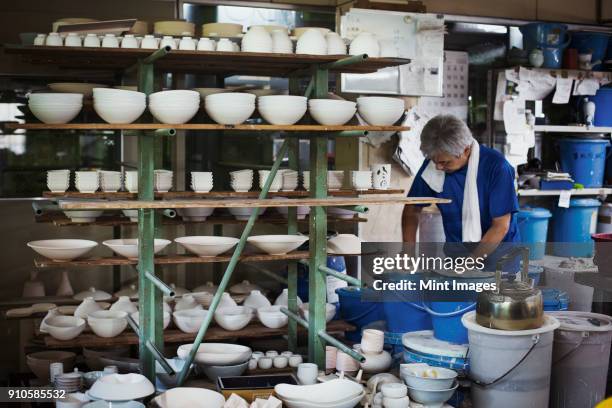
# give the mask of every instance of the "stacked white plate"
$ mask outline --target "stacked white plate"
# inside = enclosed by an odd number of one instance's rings
[[[213,187],[213,172],[191,172],[191,186],[192,190],[198,193],[205,193],[211,191]]]
[[[205,109],[207,113],[216,123],[228,125],[236,125],[244,122],[252,115],[255,110],[255,102],[256,96],[252,94],[246,93],[231,92],[229,93],[217,93],[206,96],[205,101]]]
[[[52,192],[58,193],[62,193],[68,190],[70,182],[70,170],[51,170],[47,172],[47,185],[48,189]]]
[[[328,178],[327,182],[329,191],[330,190],[339,190],[342,186],[344,182],[344,171],[342,170],[338,170],[334,171],[328,171]]]
[[[358,405],[358,404],[365,394],[362,386],[355,382],[344,379],[335,379],[326,382],[310,385],[302,385],[280,384],[276,385],[274,389],[276,395],[283,401],[283,405],[292,408],[352,408]]]
[[[49,124],[62,124],[67,123],[74,119],[80,113],[82,106],[83,94],[77,93],[36,93],[30,95],[28,99],[28,107],[34,116],[42,122]]]
[[[294,191],[298,187],[299,181],[299,172],[292,170],[278,170],[281,172],[282,180],[282,188],[281,186],[282,191]]]
[[[292,125],[298,122],[304,115],[307,109],[307,98],[302,96],[286,95],[270,95],[266,96],[260,96],[258,99],[258,110],[262,117],[268,122],[274,125]]]
[[[131,123],[138,119],[146,109],[146,94],[141,92],[110,88],[93,88],[94,109],[99,116],[106,122],[114,124],[126,124]]]
[[[199,109],[200,99],[200,95],[197,91],[189,90],[170,90],[154,93],[149,95],[149,109],[151,113],[156,119],[162,123],[171,124],[182,124],[187,122],[193,118]]]
[[[173,180],[173,172],[168,170],[154,170],[154,185],[155,191],[160,192],[168,192],[172,188]]]
[[[357,106],[359,114],[369,125],[376,126],[389,126],[394,124],[403,116],[405,109],[405,102],[401,99],[389,97],[359,97],[357,100]]]
[[[55,377],[55,388],[58,389],[64,390],[68,393],[76,392],[81,388],[82,382],[82,374],[79,372],[71,372],[62,374]]]
[[[75,171],[75,186],[78,191],[82,193],[93,193],[98,190],[99,186],[99,176],[97,171]]]
[[[230,172],[231,184],[232,189],[237,192],[245,192],[249,191],[252,187],[253,183],[253,178],[254,172],[250,169],[241,170],[235,171]]]
[[[354,102],[342,100],[330,99],[311,99],[308,101],[309,111],[312,118],[318,123],[322,125],[331,126],[344,125],[352,119],[357,109],[357,104]]]
[[[356,190],[367,190],[372,188],[372,171],[351,171],[351,183],[352,187]]]
[[[100,181],[100,186],[103,192],[117,192],[121,188],[122,184],[122,176],[121,172],[117,171],[99,171]]]
[[[282,187],[282,173],[279,171],[277,171],[268,191],[271,192],[278,192]],[[262,190],[268,177],[271,171],[268,170],[258,170],[259,180],[259,185]]]

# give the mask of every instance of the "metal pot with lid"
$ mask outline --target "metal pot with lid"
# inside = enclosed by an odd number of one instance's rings
[[[496,266],[496,289],[492,291],[484,291],[479,294],[476,309],[476,322],[482,326],[494,329],[515,331],[533,329],[541,327],[544,323],[543,297],[541,291],[533,286],[533,280],[528,277],[529,257],[529,249],[525,247],[518,247],[499,259]],[[522,256],[521,280],[511,282],[502,279],[502,266],[508,261],[516,257],[520,252]]]

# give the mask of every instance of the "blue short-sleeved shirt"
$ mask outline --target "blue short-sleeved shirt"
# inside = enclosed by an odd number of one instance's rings
[[[481,225],[483,235],[491,227],[493,218],[499,217],[507,214],[513,214],[509,229],[502,242],[521,242],[515,213],[518,212],[518,201],[514,183],[515,173],[513,168],[497,150],[480,145],[480,157],[477,175],[477,186],[479,198]],[[446,174],[442,192],[436,194],[420,176],[430,161],[426,160],[421,167],[414,180],[408,195],[410,197],[431,197],[451,199],[452,203],[444,204],[437,204],[443,219],[443,224],[447,242],[462,242],[462,210],[465,182],[467,171],[467,165],[455,172]]]

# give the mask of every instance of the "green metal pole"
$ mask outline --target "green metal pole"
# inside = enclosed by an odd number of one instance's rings
[[[145,271],[145,276],[165,295],[170,297],[174,297],[175,293],[173,289],[155,275],[147,271],[146,273]]]
[[[138,209],[139,260],[137,269],[139,273],[139,314],[140,326],[139,350],[141,369],[141,373],[151,381],[155,381],[155,359],[147,345],[148,341],[155,344],[159,349],[163,349],[162,309],[161,293],[156,290],[156,286],[147,278],[146,273],[155,274],[154,256],[155,212],[151,209]],[[139,155],[138,172],[139,187],[138,200],[148,201],[154,199],[154,157],[155,137],[151,133],[140,135],[138,141]],[[138,72],[138,85],[140,91],[149,94],[153,92],[154,78],[154,69],[153,65],[140,62]]]
[[[280,310],[289,317],[289,321],[293,321],[305,328],[308,329],[309,327],[309,323],[304,319],[297,314],[290,311],[286,308],[281,306]]]
[[[209,310],[197,334],[189,354],[186,360],[185,365],[179,374],[177,381],[178,386],[181,386],[185,380],[189,369],[194,359],[198,348],[201,343],[212,320],[214,313],[229,282],[243,250],[246,244],[246,240],[250,234],[261,209],[259,208],[254,208],[242,233],[240,240],[235,249],[222,279],[210,305]],[[258,199],[265,199],[273,180],[288,149],[288,143],[286,139],[282,145],[275,161],[260,193]]]
[[[360,213],[367,213],[369,212],[369,208],[365,206],[361,205],[357,205],[359,206],[341,206],[337,208],[341,208],[353,211]]]
[[[360,280],[352,277],[346,274],[341,273],[330,268],[324,265],[320,265],[319,268],[320,271],[328,275],[333,276],[350,284],[355,286],[362,287],[364,283]]]
[[[319,331],[324,331],[326,326],[325,314],[326,294],[326,275],[318,269],[320,265],[326,265],[327,254],[326,249],[327,215],[326,208],[319,206],[311,207],[309,222],[309,243],[310,253],[309,276],[309,331],[308,335],[309,345],[309,361],[317,364],[321,370],[325,368],[325,344],[318,335]],[[327,198],[327,135],[322,136],[313,136],[310,140],[310,197],[315,198]],[[328,71],[317,69],[314,73],[314,98],[327,98],[328,86]]]
[[[334,62],[329,63],[321,65],[320,68],[326,70],[335,69],[349,65],[352,65],[364,62],[368,59],[368,54],[358,54],[360,55],[355,55],[343,58]]]

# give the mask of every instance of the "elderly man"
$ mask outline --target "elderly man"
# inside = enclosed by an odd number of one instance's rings
[[[421,135],[421,149],[426,159],[416,176],[408,194],[409,197],[433,197],[451,199],[451,203],[438,205],[441,214],[447,242],[477,243],[471,251],[471,257],[489,256],[502,243],[520,242],[515,214],[518,210],[518,202],[514,183],[515,175],[512,167],[499,152],[478,144],[463,121],[451,115],[439,115],[430,120],[423,129]],[[419,216],[422,206],[406,205],[402,216],[403,240],[409,243],[415,242]]]

